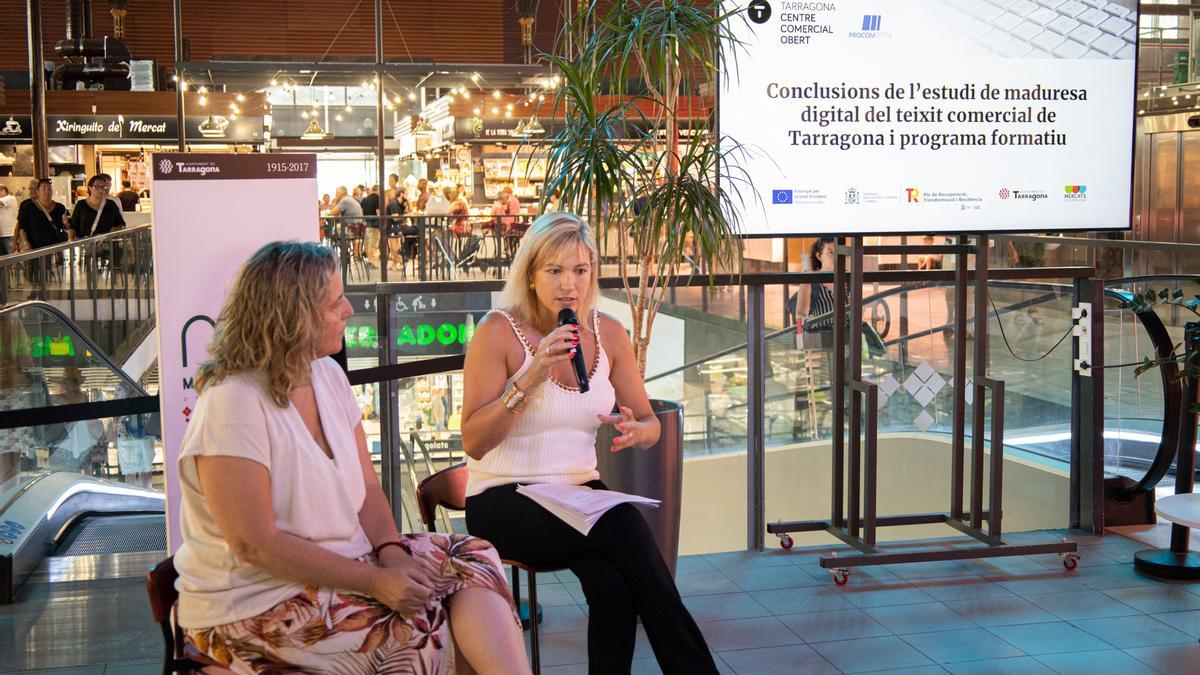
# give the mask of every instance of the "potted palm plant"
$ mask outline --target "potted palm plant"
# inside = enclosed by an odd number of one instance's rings
[[[743,147],[717,135],[715,99],[722,59],[731,60],[738,43],[726,21],[741,20],[737,10],[726,12],[709,0],[662,0],[655,2],[616,1],[583,3],[577,16],[564,27],[558,44],[570,46],[571,53],[543,55],[556,69],[561,81],[552,100],[553,114],[565,122],[536,145],[547,154],[543,200],[557,192],[563,208],[586,216],[596,229],[606,256],[614,256],[631,314],[631,342],[643,376],[654,322],[673,278],[681,274],[740,272],[743,259],[738,220],[749,178],[736,161]],[[608,453],[611,437],[600,433],[598,455],[602,477],[615,489],[663,499],[663,508],[648,515],[668,564],[673,568],[677,549],[682,467],[682,409],[675,403],[655,401],[663,433],[658,446],[647,451]]]

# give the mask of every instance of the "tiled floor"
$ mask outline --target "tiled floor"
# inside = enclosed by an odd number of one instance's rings
[[[1075,673],[1200,673],[1200,584],[1169,583],[1141,577],[1132,570],[1131,556],[1148,544],[1115,534],[1102,538],[1070,535],[1081,545],[1082,565],[1068,573],[1055,555],[971,561],[899,565],[855,570],[847,587],[837,587],[815,559],[828,549],[692,556],[679,560],[678,585],[725,673],[739,673]],[[0,668],[7,670],[51,669],[59,673],[159,673],[160,639],[147,607],[140,574],[158,555],[128,554],[83,562],[97,580],[79,581],[80,567],[44,567],[24,589],[19,604],[0,608]],[[566,572],[541,577],[538,594],[544,609],[542,645],[543,673],[586,673],[586,609],[578,582]],[[649,642],[639,628],[634,673],[659,673]],[[1063,531],[1013,534],[1009,541],[1030,542],[1059,540]],[[1164,543],[1165,529],[1156,527],[1134,535],[1156,545]]]

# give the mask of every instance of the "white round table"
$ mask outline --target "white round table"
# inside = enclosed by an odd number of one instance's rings
[[[1200,528],[1200,493],[1192,493],[1188,494],[1178,494],[1156,499],[1155,510],[1158,516],[1170,522],[1191,528]]]

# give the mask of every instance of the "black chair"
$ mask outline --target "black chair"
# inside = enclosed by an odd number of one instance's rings
[[[222,665],[203,655],[185,640],[181,629],[175,622],[173,616],[178,596],[175,586],[175,581],[178,575],[173,565],[173,556],[168,556],[150,569],[146,576],[147,591],[153,618],[161,627],[165,648],[163,666],[163,674],[196,672],[202,670],[212,673],[230,673]]]
[[[416,489],[416,497],[422,520],[429,532],[436,532],[436,510],[438,506],[457,511],[465,510],[467,468],[463,462],[434,473],[420,482]],[[501,562],[511,566],[514,603],[520,608],[519,581],[519,570],[525,570],[529,587],[529,617],[522,616],[522,626],[531,632],[531,659],[532,671],[536,674],[540,673],[539,634],[538,625],[542,617],[537,605],[536,574],[560,571],[566,568],[540,568],[527,565],[518,561],[505,559]]]

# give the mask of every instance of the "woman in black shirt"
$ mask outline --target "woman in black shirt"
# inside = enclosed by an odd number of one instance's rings
[[[76,238],[98,235],[125,227],[120,204],[108,196],[111,186],[111,177],[106,174],[97,174],[88,181],[88,197],[76,203],[70,219],[70,227]]]
[[[37,249],[59,243],[67,240],[66,221],[67,212],[65,206],[53,200],[53,191],[50,179],[39,179],[34,195],[20,204],[18,211],[18,221],[15,235],[19,250]]]

